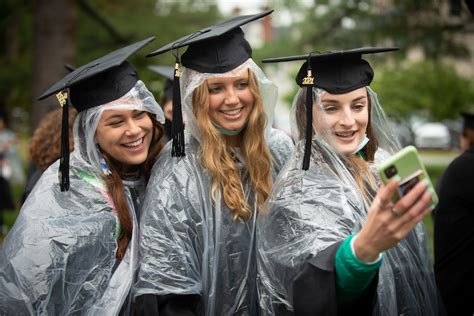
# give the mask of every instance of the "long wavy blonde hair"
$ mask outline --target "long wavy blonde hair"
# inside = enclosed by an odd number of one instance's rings
[[[245,197],[241,176],[229,147],[226,143],[225,137],[216,129],[209,116],[209,96],[207,82],[204,82],[193,91],[193,112],[197,120],[197,124],[202,136],[199,156],[204,167],[212,176],[211,197],[215,202],[217,189],[221,190],[224,202],[231,211],[234,221],[238,218],[246,220],[252,216],[252,210]],[[270,151],[264,137],[267,121],[256,77],[249,69],[249,88],[254,98],[254,104],[248,119],[247,128],[242,132],[239,146],[244,157],[251,182],[253,191],[256,195],[258,208],[261,208],[268,195],[272,185],[271,166],[272,162]]]

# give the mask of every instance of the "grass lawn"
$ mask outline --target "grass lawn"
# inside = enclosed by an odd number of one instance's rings
[[[428,173],[435,188],[437,188],[440,177],[450,162],[460,154],[458,151],[450,151],[428,150],[420,151],[420,156],[424,163]],[[425,226],[429,239],[429,243],[431,248],[432,254],[434,250],[433,245],[433,229],[434,231],[433,222],[433,216],[429,216],[424,219]]]

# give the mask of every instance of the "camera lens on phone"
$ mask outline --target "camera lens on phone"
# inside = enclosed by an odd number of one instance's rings
[[[388,179],[389,179],[395,175],[397,174],[397,170],[395,166],[392,165],[392,166],[387,167],[384,171],[385,174]]]

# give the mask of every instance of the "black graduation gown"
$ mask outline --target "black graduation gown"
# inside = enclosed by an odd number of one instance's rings
[[[449,315],[474,315],[474,291],[472,287],[474,283],[474,145],[468,150],[455,159],[446,170],[440,184],[439,201],[436,212],[434,231],[435,261],[435,270],[436,280],[447,311]]]
[[[354,311],[361,315],[371,315],[377,303],[377,294],[378,274],[374,277],[372,281],[354,305],[342,308],[337,306],[336,293],[336,284],[335,257],[338,249],[342,241],[334,244],[323,251],[313,258],[303,263],[293,282],[293,304],[294,312],[289,312],[281,305],[277,308],[276,315],[354,315]]]

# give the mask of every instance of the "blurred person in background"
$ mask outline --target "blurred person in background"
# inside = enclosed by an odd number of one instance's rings
[[[24,174],[18,152],[17,147],[18,140],[14,132],[8,129],[8,118],[6,112],[0,109],[0,235],[6,234],[7,228],[4,224],[4,210],[12,210],[16,207],[12,192],[11,184],[21,184],[24,180]]]
[[[434,224],[435,273],[438,286],[447,311],[449,315],[474,315],[474,291],[471,287],[474,283],[474,149],[474,114],[462,113],[463,121],[463,126],[460,138],[460,147],[462,154],[451,162],[444,172],[439,184],[439,203],[436,209],[436,214]]]
[[[24,185],[25,179],[25,175],[18,150],[18,138],[16,134],[8,128],[8,117],[4,111],[0,111],[0,153],[3,153],[3,166],[7,168],[6,171],[4,169],[4,176],[9,180],[11,184],[16,185]]]
[[[15,205],[13,199],[12,194],[8,180],[4,177],[4,173],[8,175],[10,173],[8,161],[4,159],[4,154],[0,152],[0,237],[7,233],[7,228],[4,224],[4,214],[3,214],[5,210],[11,210],[15,208]]]

